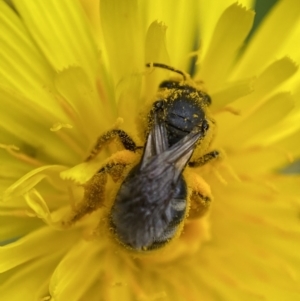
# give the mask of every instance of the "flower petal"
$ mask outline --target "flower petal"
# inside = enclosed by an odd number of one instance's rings
[[[247,147],[241,150],[234,152],[229,151],[230,161],[229,163],[231,167],[237,173],[243,174],[248,173],[249,175],[254,174],[261,173],[265,173],[271,170],[275,170],[282,167],[287,165],[293,162],[293,155],[290,151],[290,148],[286,148],[285,149],[281,142],[279,145],[266,145]],[[294,135],[292,139],[295,139]],[[298,152],[299,154],[299,147]]]
[[[272,138],[276,138],[272,141],[272,139],[270,140],[269,141],[267,136],[265,143],[267,147],[269,147],[280,150],[290,157],[290,162],[284,162],[288,164],[292,162],[300,156],[300,151],[298,142],[300,141],[300,130],[298,130],[293,133],[289,134],[286,133],[281,136],[276,137],[276,136]]]
[[[144,69],[144,61],[142,48],[143,40],[141,36],[141,26],[139,26],[141,20],[138,14],[138,8],[136,0],[119,1],[115,0],[106,0],[101,1],[100,14],[101,21],[107,53],[109,58],[110,70],[113,75],[115,84],[117,84],[123,77]]]
[[[288,36],[287,35],[287,40],[282,45],[282,49],[279,50],[279,52],[278,56],[284,56],[288,54],[289,57],[294,60],[299,64],[300,62],[300,56],[299,52],[298,43],[300,36],[300,22],[298,22],[293,29],[293,32],[290,32]]]
[[[33,218],[28,220],[28,215],[20,209],[16,210],[8,210],[0,209],[0,245],[6,241],[7,241],[21,237],[34,230],[42,226],[44,224],[41,220]]]
[[[208,1],[196,1],[197,13],[197,18],[201,41],[201,51],[203,55],[206,55],[208,47],[217,23],[223,13],[229,6],[230,6],[237,2],[233,0],[226,0],[222,1],[214,0]],[[238,2],[243,6],[249,8],[253,7],[253,0],[243,0]]]
[[[292,96],[288,93],[279,93],[270,98],[261,106],[259,108],[248,113],[248,116],[243,116],[242,120],[236,125],[227,132],[224,132],[219,136],[222,141],[222,145],[226,146],[230,149],[236,149],[241,148],[242,145],[251,145],[251,138],[260,132],[272,126],[277,123],[285,117],[289,111],[291,111],[294,105],[294,101]],[[230,140],[227,139],[230,132]],[[269,114],[270,111],[273,114]]]
[[[78,233],[75,231],[68,231],[68,233],[54,230],[48,227],[44,227],[31,233],[15,242],[0,248],[0,272],[4,272],[9,270],[19,265],[44,255],[49,254],[57,252],[57,249],[59,245],[59,253],[69,248],[74,243],[74,239],[78,238]]]
[[[252,76],[258,73],[277,57],[277,52],[281,49],[288,37],[290,32],[292,32],[294,27],[298,24],[300,16],[300,8],[298,0],[288,0],[284,1],[279,1],[266,18],[254,35],[239,62],[233,76],[234,78],[238,78],[248,76]],[[260,46],[264,44],[264,47]]]
[[[180,69],[187,70],[190,68],[190,53],[195,50],[196,38],[195,33],[197,13],[195,9],[197,2],[193,0],[182,1],[174,5],[173,1],[170,0],[164,1],[155,0],[150,2],[146,1],[141,3],[142,9],[145,15],[145,24],[147,29],[156,20],[164,23],[167,30],[166,33],[166,43],[167,47],[170,51],[169,55],[171,64],[175,67]],[[157,47],[155,40],[154,39],[151,47]],[[168,63],[168,61],[159,61],[157,60],[152,62]]]
[[[299,282],[299,270],[300,260],[297,252],[300,242],[300,238],[298,210],[300,202],[298,197],[299,177],[274,176],[274,175],[260,177],[256,175],[253,179],[245,177],[243,182],[232,182],[225,187],[219,186],[214,192],[215,197],[219,201],[215,205],[212,214],[212,234],[215,244],[208,244],[201,250],[203,266],[203,276],[212,273],[218,276],[222,275],[225,284],[231,278],[235,281],[227,283],[227,287],[232,294],[236,285],[243,287],[250,292],[261,294],[267,300],[280,300],[285,299],[284,294],[291,300],[296,300],[300,297]],[[213,187],[217,183],[210,182]],[[269,186],[266,180],[270,181]],[[273,184],[274,188],[270,189]]]
[[[253,142],[254,144],[257,140],[264,141],[264,145],[269,146],[273,145],[278,148],[285,149],[296,157],[298,157],[300,149],[297,146],[298,138],[300,134],[300,126],[299,122],[300,114],[300,101],[298,101],[300,96],[300,91],[299,91],[293,95],[296,101],[294,110],[281,122],[276,125],[270,129],[263,132],[255,138]]]
[[[205,85],[210,92],[211,93],[217,91],[225,80],[232,65],[236,57],[238,51],[241,47],[243,42],[247,36],[252,26],[254,17],[254,12],[246,9],[235,3],[226,9],[220,18],[215,28],[207,53],[200,63],[200,71],[195,78],[199,77],[205,81]]]
[[[100,168],[106,165],[106,163],[118,162],[119,164],[123,163],[124,165],[133,164],[139,159],[139,155],[131,151],[127,150],[122,150],[116,152],[105,160],[101,159],[96,159],[88,162],[84,162],[77,165],[69,169],[67,169],[61,172],[60,175],[63,180],[69,180],[78,184],[84,184],[94,175],[98,172]]]
[[[31,171],[5,190],[2,197],[5,202],[9,200],[23,195],[37,185],[41,181],[46,177],[54,187],[61,189],[65,189],[65,184],[59,176],[60,172],[66,169],[65,167],[52,165],[50,166],[44,166]]]
[[[10,90],[18,91],[23,95],[23,99],[29,99],[33,101],[38,108],[42,108],[46,111],[60,118],[65,116],[61,108],[53,97],[49,91],[53,90],[52,80],[54,73],[53,71],[36,46],[26,30],[23,24],[16,14],[2,1],[0,3],[0,38],[1,44],[0,51],[1,55],[0,66],[1,78],[3,83],[10,86]]]
[[[145,55],[145,59],[147,63],[155,62],[166,63],[164,64],[169,64],[169,57],[166,46],[166,33],[167,27],[163,23],[159,23],[155,20],[149,27],[147,32],[145,49],[146,51]]]
[[[0,128],[7,132],[7,139],[2,142],[9,144],[13,144],[16,140],[16,145],[20,150],[19,152],[28,156],[28,164],[31,160],[36,165],[40,165],[44,162],[58,162],[62,161],[71,164],[77,160],[82,151],[76,142],[75,131],[73,130],[70,134],[65,130],[54,132],[49,129],[55,121],[58,121],[59,116],[53,116],[50,112],[39,106],[36,106],[34,102],[28,99],[11,89],[0,87],[2,97],[1,101],[3,106],[1,113],[0,124]],[[61,120],[66,121],[65,116]],[[49,145],[53,146],[50,149]]]
[[[40,49],[52,65],[55,70],[61,70],[70,66],[80,66],[87,71],[90,78],[95,78],[98,59],[96,46],[92,38],[89,25],[86,21],[82,8],[77,1],[58,1],[54,0],[48,1],[39,0],[32,2],[31,1],[13,0],[15,5],[29,31]]]
[[[68,102],[70,106],[69,113],[72,117],[72,119],[76,125],[76,130],[80,131],[77,136],[87,138],[83,141],[80,141],[80,145],[84,146],[94,144],[96,139],[100,133],[105,131],[114,121],[114,117],[113,113],[116,109],[114,105],[105,97],[100,98],[96,89],[95,83],[92,83],[82,68],[76,67],[70,67],[58,73],[55,77],[55,86],[60,95]],[[106,118],[98,118],[103,115]]]
[[[32,161],[28,160],[28,156],[21,157],[21,160],[15,158],[10,154],[16,154],[20,149],[13,144],[9,145],[4,144],[0,144],[1,161],[7,163],[1,166],[0,173],[0,186],[1,192],[10,185],[23,175],[31,170],[32,166],[36,166]],[[4,142],[8,141],[19,142],[18,139],[12,139],[11,135],[7,134],[3,131],[0,139]]]
[[[66,255],[56,268],[50,280],[49,291],[53,300],[57,301],[71,299],[75,301],[85,299],[86,295],[90,288],[96,284],[100,287],[95,291],[102,295],[104,294],[103,290],[105,286],[110,286],[106,283],[105,279],[101,279],[101,273],[100,275],[101,265],[97,264],[99,256],[101,256],[101,250],[98,245],[102,243],[88,241],[82,241],[74,246],[70,252]],[[100,299],[96,292],[96,296],[92,300]],[[85,275],[85,280],[82,282],[82,275]],[[76,271],[75,273],[74,266],[75,261],[76,263]],[[124,296],[122,296],[122,300],[124,300]]]
[[[89,22],[91,23],[92,27],[94,40],[98,42],[98,45],[102,46],[104,44],[101,30],[100,19],[100,8],[99,10],[100,4],[100,0],[79,0],[84,10]]]
[[[3,274],[0,274],[0,281],[1,285],[0,290],[1,298],[4,300],[16,301],[20,300],[21,295],[23,300],[35,300],[33,301],[50,300],[47,298],[48,294],[48,281],[49,277],[53,271],[53,266],[57,265],[62,256],[62,255],[59,249],[58,252],[49,253],[35,260],[15,268],[12,273],[9,271]],[[43,247],[47,246],[47,241]],[[66,249],[62,248],[63,252]],[[31,276],[36,275],[35,278]]]
[[[159,23],[155,21],[149,26],[146,37],[145,49],[146,53],[145,54],[146,62],[149,63],[157,62],[162,63],[169,65],[170,61],[169,55],[166,46],[166,33],[167,27],[163,23]],[[162,80],[166,78],[166,70],[158,68],[151,69],[151,67],[146,74],[145,79],[146,86],[145,89],[147,95],[143,96],[147,99],[149,98],[149,95],[155,95],[157,90],[158,85],[162,82]]]
[[[134,74],[122,79],[116,88],[116,96],[118,103],[118,116],[120,116],[116,123],[118,123],[118,121],[122,121],[122,129],[124,130],[132,136],[131,132],[132,133],[137,132],[137,125],[135,117],[139,114],[141,106],[141,98],[142,74]]]
[[[288,58],[283,58],[279,60],[274,62],[263,71],[253,83],[253,92],[239,99],[232,104],[233,109],[237,112],[240,112],[241,117],[233,116],[229,119],[227,114],[218,115],[217,122],[219,126],[219,137],[223,136],[230,130],[237,127],[241,120],[245,119],[246,111],[248,115],[252,114],[251,111],[257,110],[268,100],[267,96],[273,93],[280,88],[281,85],[297,72],[298,67],[295,64],[295,63]],[[277,130],[276,133],[280,133]],[[283,103],[283,108],[285,107]]]
[[[31,191],[25,194],[25,199],[28,205],[33,211],[35,215],[39,218],[40,218],[46,223],[54,229],[58,229],[59,230],[63,229],[62,223],[61,222],[66,213],[68,209],[64,210],[58,210],[52,213],[51,213],[47,204],[43,198],[38,192],[37,190],[33,189]]]
[[[294,100],[290,93],[280,93],[276,94],[272,97],[258,109],[252,112],[240,122],[238,126],[231,130],[231,136],[229,148],[236,148],[244,144],[251,145],[251,138],[256,135],[260,132],[272,126],[280,121],[293,109],[294,105]],[[225,141],[223,145],[227,145]],[[269,114],[270,111],[273,114]]]
[[[282,85],[292,77],[298,71],[298,67],[289,57],[285,57],[271,63],[257,78],[254,85],[254,92],[246,97],[236,102],[234,106],[237,110],[246,111],[255,107],[258,106],[265,101],[265,97],[269,95],[274,91],[280,89]]]
[[[241,80],[237,82],[233,82],[225,84],[220,90],[215,92],[216,93],[210,93],[210,95],[212,99],[212,104],[210,108],[211,112],[216,112],[221,109],[225,107],[228,104],[232,103],[237,100],[241,98],[246,96],[254,91],[254,85],[255,81],[254,77],[249,79]]]

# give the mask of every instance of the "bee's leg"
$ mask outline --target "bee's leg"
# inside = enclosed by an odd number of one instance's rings
[[[98,209],[104,205],[105,201],[105,188],[107,181],[108,174],[106,170],[102,170],[95,174],[88,182],[83,185],[84,189],[84,195],[82,200],[77,204],[75,206],[70,214],[67,219],[66,223],[70,225],[76,222],[80,219],[87,214],[90,214]]]
[[[190,209],[189,210],[188,218],[191,219],[202,217],[208,210],[212,201],[212,198],[210,188],[208,184],[198,175],[197,174],[190,171],[187,171],[185,175],[189,188]]]
[[[87,157],[85,161],[89,161],[96,157],[97,155],[105,145],[109,143],[114,139],[118,138],[126,150],[134,151],[138,149],[140,147],[137,147],[135,142],[133,140],[125,131],[118,129],[115,129],[108,131],[99,137],[89,156]]]
[[[220,154],[219,151],[215,150],[206,154],[199,158],[195,161],[190,161],[188,164],[189,167],[198,167],[202,166],[206,164],[212,160],[218,158]]]
[[[108,179],[108,175],[112,178],[114,182],[121,181],[124,177],[124,172],[127,167],[133,162],[135,158],[135,154],[125,150],[119,152],[88,181],[83,185],[84,189],[84,194],[83,198],[63,221],[63,225],[69,226],[81,219],[81,218],[87,214],[90,214],[102,207],[105,206],[106,189],[106,184]]]

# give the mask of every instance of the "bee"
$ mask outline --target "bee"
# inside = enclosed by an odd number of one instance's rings
[[[168,145],[168,138],[165,124],[156,112],[154,115],[154,121],[152,129],[148,136],[141,161],[131,170],[119,189],[111,211],[111,223],[117,238],[122,243],[136,250],[146,250],[157,249],[173,238],[181,221],[182,221],[185,215],[187,206],[187,187],[182,172],[189,160],[194,150],[194,146],[199,139],[204,136],[207,130],[207,123],[204,122],[193,130],[187,135],[169,148]]]
[[[84,186],[84,197],[64,223],[71,225],[87,214],[91,213],[105,205],[105,190],[108,174],[116,182],[120,182],[120,186],[109,209],[109,224],[115,238],[123,245],[135,251],[147,251],[162,247],[174,238],[182,229],[183,220],[186,216],[199,217],[207,211],[211,201],[210,196],[197,185],[197,175],[192,191],[188,194],[187,182],[183,174],[185,167],[199,167],[219,156],[218,150],[202,154],[198,157],[193,155],[197,149],[201,149],[205,141],[213,121],[207,114],[207,108],[211,102],[210,97],[187,81],[186,75],[181,71],[160,63],[146,64],[147,67],[155,67],[167,69],[182,75],[183,81],[166,80],[160,84],[156,100],[152,105],[147,115],[146,141],[144,147],[139,147],[125,131],[118,129],[111,130],[99,137],[95,146],[86,161],[92,160],[106,144],[115,139],[119,139],[125,150],[134,156],[124,156],[119,153],[114,154],[110,159]],[[192,212],[188,212],[188,199],[193,202],[190,206]]]

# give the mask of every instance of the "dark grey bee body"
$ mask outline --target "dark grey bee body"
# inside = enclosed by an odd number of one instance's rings
[[[174,237],[178,226],[185,215],[187,204],[187,187],[182,175],[182,172],[190,158],[193,152],[195,144],[200,137],[204,135],[207,127],[203,126],[185,137],[168,149],[167,133],[165,125],[155,113],[154,117],[155,121],[152,130],[148,136],[142,160],[135,168],[133,168],[121,186],[114,203],[111,213],[111,222],[116,235],[121,242],[136,250],[149,250],[160,247]]]

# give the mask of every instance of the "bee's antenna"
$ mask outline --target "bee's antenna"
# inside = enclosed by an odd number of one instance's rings
[[[152,68],[150,67],[156,67],[169,70],[177,73],[182,75],[185,82],[186,78],[186,74],[183,71],[179,70],[167,65],[160,63],[148,63],[147,62],[146,67]]]

